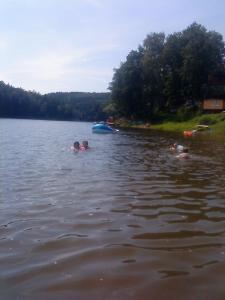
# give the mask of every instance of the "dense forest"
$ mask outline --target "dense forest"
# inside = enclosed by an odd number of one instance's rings
[[[127,57],[125,62],[121,63],[120,67],[115,69],[113,78],[110,85],[111,95],[111,108],[122,116],[135,119],[148,119],[159,118],[160,114],[172,113],[176,113],[180,111],[192,111],[199,108],[199,103],[206,97],[225,97],[224,85],[212,84],[217,80],[211,80],[225,78],[225,48],[222,35],[214,31],[207,31],[204,26],[194,23],[181,32],[174,33],[166,37],[164,33],[152,33],[148,35],[138,49],[130,52]]]
[[[102,120],[106,118],[106,114],[103,108],[108,103],[109,93],[91,93],[73,92],[65,93],[59,92],[42,95],[32,91],[26,91],[21,88],[15,88],[1,81],[0,84],[0,117],[11,118],[26,118],[45,119],[64,120],[91,121]]]

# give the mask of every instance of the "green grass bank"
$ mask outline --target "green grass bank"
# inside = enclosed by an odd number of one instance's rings
[[[148,123],[138,122],[124,121],[119,124],[122,127],[142,128],[145,129],[153,129],[174,132],[182,132],[185,130],[193,130],[197,128],[196,126],[199,125],[208,125],[211,130],[216,134],[225,134],[225,112],[220,112],[222,113],[210,114],[203,114],[184,121],[167,120],[160,123],[152,123],[151,125]]]

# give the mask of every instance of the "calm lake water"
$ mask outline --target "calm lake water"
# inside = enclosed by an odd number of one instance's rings
[[[192,299],[225,300],[225,137],[217,138],[208,132],[185,140],[182,136],[142,130],[121,130],[115,134],[106,135],[92,134],[90,123],[0,119],[0,299],[8,300],[23,299],[78,299],[155,300]],[[189,146],[191,158],[187,160],[179,160],[169,151],[169,146],[174,140]],[[75,140],[85,140],[89,140],[90,150],[80,153],[73,153],[70,148]]]

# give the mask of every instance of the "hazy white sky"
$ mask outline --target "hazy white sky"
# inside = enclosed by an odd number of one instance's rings
[[[148,33],[163,31],[167,34],[182,30],[195,21],[203,25],[209,30],[214,30],[222,34],[225,40],[225,0],[110,0],[0,0],[0,79],[14,86],[43,93],[58,91],[87,91],[94,92],[107,91],[108,85],[112,78],[114,68],[118,67],[125,59],[130,50],[136,49]]]

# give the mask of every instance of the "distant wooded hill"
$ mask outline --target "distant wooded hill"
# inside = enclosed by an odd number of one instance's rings
[[[103,109],[107,105],[109,97],[109,93],[97,93],[71,92],[65,93],[63,92],[51,93],[43,95],[32,91],[26,91],[21,88],[16,88],[0,80],[0,117],[11,118],[26,118],[43,119],[66,120],[91,121],[102,120],[106,118],[106,115]]]

